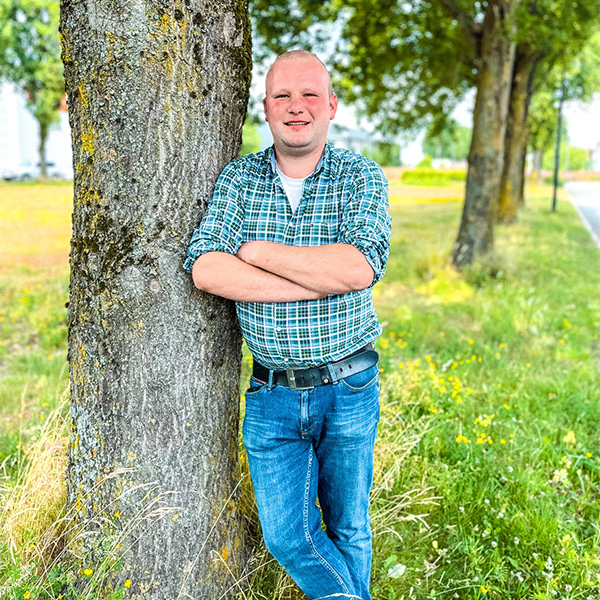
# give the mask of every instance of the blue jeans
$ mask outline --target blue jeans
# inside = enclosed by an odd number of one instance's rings
[[[369,508],[369,495],[373,478],[373,450],[379,414],[379,388],[378,369],[377,365],[336,383],[299,391],[280,386],[270,386],[253,378],[247,391],[243,435],[264,539],[268,550],[287,571],[310,600],[332,597],[372,600],[369,592],[372,548]],[[326,531],[321,526],[321,512]]]

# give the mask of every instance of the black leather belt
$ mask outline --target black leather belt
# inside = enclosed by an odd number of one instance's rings
[[[280,371],[273,371],[272,384],[288,387],[293,390],[301,390],[308,389],[318,386],[332,383],[338,380],[363,371],[371,367],[377,363],[379,354],[375,351],[372,342],[368,344],[347,357],[338,361],[311,368],[301,369],[288,369]],[[261,381],[268,382],[270,370],[254,360],[252,376]]]

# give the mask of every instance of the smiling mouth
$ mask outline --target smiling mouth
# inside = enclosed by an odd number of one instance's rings
[[[308,124],[308,122],[298,121],[294,121],[290,122],[286,122],[285,125],[288,126],[309,125]]]

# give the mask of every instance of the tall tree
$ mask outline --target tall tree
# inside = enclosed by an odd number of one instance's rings
[[[59,11],[59,0],[0,0],[0,77],[12,82],[22,89],[26,94],[28,107],[39,124],[39,159],[41,176],[45,177],[47,173],[46,146],[50,126],[59,120],[59,109],[61,100],[65,93],[62,64],[60,60],[60,43],[58,33]]]
[[[563,70],[579,61],[579,54],[586,51],[587,42],[597,29],[600,18],[600,0],[589,0],[584,3],[574,3],[570,0],[534,0],[524,4],[519,14],[517,38],[518,43],[513,74],[506,135],[504,164],[498,206],[498,217],[501,222],[510,222],[516,219],[517,207],[523,204],[525,160],[528,141],[528,114],[533,94],[546,84],[550,72],[554,64],[559,64]],[[560,27],[555,26],[559,21]]]
[[[489,0],[482,18],[465,12],[452,0],[440,0],[456,18],[475,50],[475,66],[477,70],[477,93],[473,117],[473,133],[469,154],[469,164],[462,217],[457,239],[452,251],[453,263],[459,267],[472,263],[475,257],[487,254],[493,247],[497,202],[504,155],[504,142],[511,77],[514,63],[515,45],[513,39],[519,0]]]
[[[543,52],[534,50],[528,42],[517,45],[516,55],[512,78],[506,130],[503,167],[498,200],[498,221],[505,223],[511,223],[516,219],[517,207],[522,202],[524,190],[524,175],[528,135],[528,116],[533,90],[533,83],[538,64],[543,59]]]
[[[182,266],[188,242],[223,166],[238,155],[251,75],[251,41],[244,0],[170,0],[77,2],[62,0],[60,28],[73,143],[74,199],[69,326],[72,431],[68,466],[68,501],[74,520],[71,546],[81,568],[75,587],[100,599],[128,588],[135,598],[230,598],[246,558],[238,496],[238,421],[240,338],[232,304],[196,291]]]

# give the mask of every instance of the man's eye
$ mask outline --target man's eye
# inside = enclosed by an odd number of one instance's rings
[[[280,94],[275,97],[277,99],[286,98],[289,96],[286,94]]]

